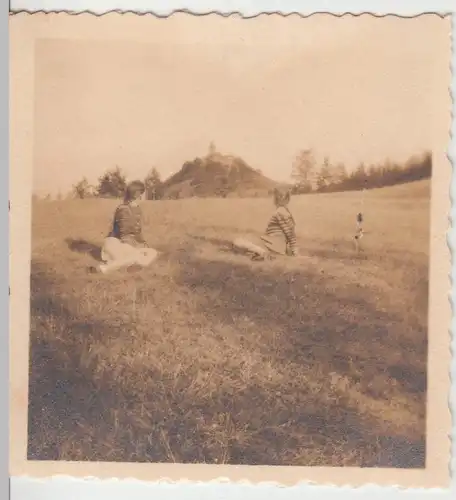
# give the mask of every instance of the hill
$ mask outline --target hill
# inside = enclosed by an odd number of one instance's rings
[[[268,196],[273,188],[280,184],[268,178],[258,171],[249,166],[244,160],[236,156],[223,154],[216,152],[211,152],[205,157],[186,162],[180,170],[163,183],[163,197],[169,199],[196,197],[259,197]]]

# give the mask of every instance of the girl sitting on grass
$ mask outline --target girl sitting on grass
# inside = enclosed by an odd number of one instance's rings
[[[276,210],[269,221],[264,236],[260,236],[261,242],[255,243],[244,238],[238,238],[234,240],[234,246],[240,250],[245,251],[252,256],[252,260],[261,260],[272,257],[273,254],[277,254],[291,256],[297,256],[298,254],[296,243],[295,222],[293,216],[288,207],[290,200],[290,191],[286,189],[275,188],[273,195]]]
[[[124,202],[118,206],[115,213],[111,232],[105,240],[101,252],[102,263],[96,268],[91,268],[91,272],[96,272],[107,273],[122,268],[128,268],[131,270],[141,267],[145,267],[151,264],[158,256],[158,252],[154,249],[149,247],[143,237],[142,232],[142,214],[141,209],[138,203],[142,197],[145,191],[145,185],[140,181],[133,181],[127,186],[124,198]]]

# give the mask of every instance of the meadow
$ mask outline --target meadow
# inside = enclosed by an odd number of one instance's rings
[[[416,468],[425,466],[426,381],[430,181],[419,181],[404,185],[367,191],[363,201],[359,192],[293,196],[291,207],[296,219],[301,259],[278,258],[270,262],[256,262],[233,252],[229,242],[238,235],[261,234],[273,207],[270,199],[191,199],[144,202],[145,238],[162,253],[159,261],[140,273],[117,272],[110,275],[90,275],[86,269],[94,263],[109,227],[117,201],[96,199],[34,202],[32,229],[30,364],[28,459],[282,465],[390,467]],[[361,202],[365,218],[366,234],[361,252],[355,254],[352,239]]]

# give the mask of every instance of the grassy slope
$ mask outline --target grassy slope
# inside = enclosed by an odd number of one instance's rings
[[[183,166],[183,168],[164,182],[162,186],[164,198],[173,198],[176,193],[180,199],[194,196],[201,197],[221,197],[222,193],[231,197],[246,197],[267,196],[272,189],[280,184],[267,177],[251,168],[240,158],[231,159],[223,155],[219,157],[203,157],[198,165],[191,162]]]
[[[45,202],[34,206],[31,316],[30,459],[166,461],[251,464],[420,467],[424,465],[429,199],[429,182],[367,192],[362,203],[360,192],[296,197],[293,201],[301,250],[308,259],[255,263],[231,252],[227,240],[236,235],[261,232],[272,208],[268,199],[196,199],[145,203],[147,239],[165,254],[157,264],[141,274],[118,273],[111,276],[92,276],[85,273],[109,225],[114,205],[108,200]],[[367,230],[364,252],[356,258],[351,245],[355,215],[363,202]]]

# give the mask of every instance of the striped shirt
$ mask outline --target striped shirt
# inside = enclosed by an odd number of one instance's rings
[[[136,247],[141,246],[145,246],[145,241],[142,235],[142,214],[140,206],[133,206],[129,204],[120,204],[117,208],[115,213],[111,232],[109,236],[120,239],[123,243],[127,243]]]
[[[297,251],[296,244],[295,221],[290,211],[284,207],[279,207],[275,213],[274,213],[269,222],[266,229],[266,235],[271,236],[281,236],[285,238],[287,250],[287,254],[296,255]]]

